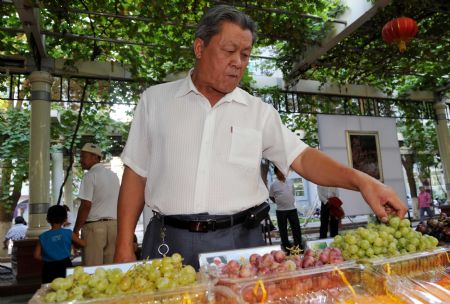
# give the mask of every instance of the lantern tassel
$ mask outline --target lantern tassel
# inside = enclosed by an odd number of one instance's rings
[[[399,48],[399,50],[401,53],[405,51],[406,49],[406,42],[404,40],[400,40],[398,44]]]

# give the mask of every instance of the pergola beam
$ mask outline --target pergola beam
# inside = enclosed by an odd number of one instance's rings
[[[45,69],[54,76],[61,75],[72,77],[83,77],[95,79],[102,79],[126,81],[137,80],[133,78],[128,66],[117,62],[82,61],[82,60],[77,61],[73,64],[67,64],[67,61],[63,59],[59,59],[45,58]],[[5,73],[14,72],[26,74],[30,74],[31,72],[36,70],[36,67],[32,57],[14,56],[0,56],[0,73]],[[7,62],[14,60],[24,62],[23,66],[9,66],[6,64],[2,64],[3,61]]]
[[[28,0],[14,0],[13,2],[23,26],[28,42],[32,49],[33,55],[38,68],[39,70],[41,63],[42,59],[48,57],[46,51],[44,39],[40,29],[39,13],[39,9],[34,7],[32,1]]]
[[[378,10],[390,4],[390,0],[379,0],[373,4],[368,1],[352,0],[344,0],[343,3],[348,9],[343,14],[341,18],[347,21],[346,25],[336,24],[334,30],[329,33],[324,39],[319,46],[309,46],[302,56],[298,63],[294,64],[289,78],[293,80],[295,74],[299,71],[309,67],[313,63],[337,44],[356,30],[364,23],[375,15]]]

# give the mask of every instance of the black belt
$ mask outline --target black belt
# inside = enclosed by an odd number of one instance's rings
[[[254,208],[254,207],[248,209],[232,215],[220,215],[210,216],[210,218],[204,219],[195,220],[183,218],[187,216],[177,215],[165,216],[155,212],[154,213],[156,217],[162,220],[163,224],[168,225],[175,228],[188,230],[191,232],[203,232],[214,231],[218,229],[230,228],[231,227],[238,224],[244,223],[247,217]]]
[[[91,221],[85,221],[85,225],[86,224],[98,222],[109,221],[117,220],[116,219],[106,218],[102,218],[97,220]]]

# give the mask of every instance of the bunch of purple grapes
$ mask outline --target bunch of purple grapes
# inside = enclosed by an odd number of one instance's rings
[[[280,273],[290,271],[294,271],[299,269],[316,267],[328,264],[336,264],[344,262],[340,249],[336,248],[324,248],[326,249],[315,252],[310,249],[306,249],[303,255],[287,255],[283,250],[275,250],[263,255],[255,253],[251,255],[248,260],[243,260],[241,263],[236,260],[231,260],[221,268],[221,276],[228,278],[245,278],[255,276],[261,276],[276,273]]]

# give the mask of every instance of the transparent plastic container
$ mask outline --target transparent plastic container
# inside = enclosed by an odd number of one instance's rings
[[[50,303],[150,303],[186,303],[197,304],[210,303],[213,298],[211,290],[212,286],[205,274],[197,272],[195,274],[194,281],[188,285],[179,286],[172,288],[167,284],[171,284],[175,281],[173,277],[171,279],[163,278],[162,273],[162,259],[157,259],[128,263],[116,264],[88,267],[83,267],[82,271],[71,269],[67,270],[68,278],[63,280],[66,284],[69,279],[68,287],[63,287],[61,281],[58,288],[61,290],[56,291],[52,289],[51,284],[45,284],[37,291],[29,302],[33,304]],[[165,287],[171,289],[163,290],[155,290],[159,279],[165,279]],[[172,275],[183,272],[186,268],[182,268],[175,270],[171,269]],[[78,295],[83,295],[85,299],[69,300],[65,299],[74,299]],[[106,284],[105,289],[98,289],[101,283]],[[59,299],[64,301],[58,301],[58,292],[64,294]],[[124,285],[122,279],[128,279],[128,283]],[[192,269],[187,269],[190,273]]]
[[[450,247],[442,247],[433,250],[408,254],[396,257],[375,259],[370,261],[370,264],[376,272],[377,271],[390,275],[411,276],[424,274],[435,271],[445,271],[446,268],[450,267]]]
[[[424,281],[394,275],[392,276],[386,276],[388,289],[393,293],[401,296],[410,300],[414,303],[446,304],[450,302],[450,291],[443,287],[435,283]]]
[[[371,269],[382,274],[386,279],[388,290],[394,294],[400,295],[401,297],[409,299],[415,303],[450,303],[450,260],[449,253],[450,247],[444,247],[429,251],[409,254],[397,257],[374,260],[371,261]]]
[[[312,304],[321,303],[414,303],[402,296],[390,293],[385,282],[386,278],[383,274],[374,272],[361,265],[352,264],[340,265],[339,269],[334,265],[325,266],[317,268],[284,273],[273,274],[262,277],[239,279],[222,278],[217,281],[216,286],[228,291],[228,297],[224,298],[216,294],[216,303],[232,303],[226,300],[234,297],[230,294],[236,295],[233,303],[306,303]]]
[[[186,303],[199,304],[210,303],[214,300],[208,283],[200,283],[195,285],[179,287],[174,290],[150,292],[145,292],[130,294],[126,294],[116,295],[112,297],[106,297],[82,300],[59,302],[57,303],[83,303],[87,304],[98,303],[105,303],[124,304],[128,303],[133,304],[142,304],[179,303]],[[50,288],[48,284],[41,287],[33,296],[29,303],[34,304],[41,304],[46,303],[44,299],[45,295],[49,292]]]

